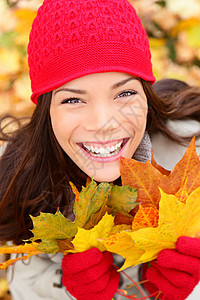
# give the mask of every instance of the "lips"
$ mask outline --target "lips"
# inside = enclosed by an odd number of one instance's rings
[[[108,158],[113,157],[119,154],[119,153],[125,145],[128,142],[129,138],[123,138],[125,139],[120,139],[110,142],[88,142],[78,143],[79,146],[87,153],[93,157],[98,158]]]

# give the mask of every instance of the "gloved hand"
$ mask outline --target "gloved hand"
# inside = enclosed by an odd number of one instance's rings
[[[111,300],[118,288],[120,277],[120,273],[112,266],[113,258],[111,253],[106,251],[102,253],[101,251],[96,248],[93,248],[81,253],[69,254],[64,256],[62,263],[62,268],[63,272],[62,283],[66,288],[76,299],[81,300],[93,300],[91,299],[100,300]]]
[[[176,246],[176,250],[162,250],[159,254],[156,260],[151,262],[151,267],[146,268],[143,278],[150,281],[143,285],[151,294],[157,291],[161,291],[162,293],[158,299],[173,300],[181,300],[186,299],[200,280],[200,239],[196,238],[185,237],[183,236],[178,239]]]

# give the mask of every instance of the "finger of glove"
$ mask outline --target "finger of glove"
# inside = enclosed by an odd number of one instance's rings
[[[157,269],[153,267],[149,267],[146,273],[146,275],[147,279],[155,285],[158,289],[160,291],[165,295],[165,299],[168,300],[181,300],[186,299],[187,296],[191,293],[191,289],[185,288],[186,289],[180,288],[178,288],[175,286],[162,275]]]
[[[186,272],[195,276],[199,276],[200,268],[200,261],[198,258],[189,256],[182,254],[175,250],[167,249],[166,250],[162,250],[159,254],[157,258],[157,261],[158,265],[162,266],[162,267],[175,269],[181,271]]]
[[[68,276],[71,281],[73,281],[74,284],[89,284],[89,283],[99,279],[99,278],[103,277],[106,273],[110,273],[111,271],[113,261],[113,257],[111,253],[106,251],[107,252],[104,252],[103,258],[99,263],[92,266],[80,272],[75,273],[70,276]]]
[[[102,260],[103,260],[104,254],[98,249],[96,248],[92,248],[88,250],[80,253],[77,253],[65,255],[62,261],[62,265],[63,273],[72,274],[82,271],[93,266],[97,264]]]
[[[117,270],[113,268],[111,270],[110,268],[110,272],[108,272],[101,277],[100,280],[96,281],[90,282],[90,284],[81,285],[81,287],[79,290],[79,295],[87,294],[89,290],[89,293],[105,293],[105,294],[109,292],[110,284],[110,282],[112,278],[113,275],[119,272],[115,271]]]
[[[176,245],[176,249],[183,254],[189,255],[195,257],[200,258],[200,239],[196,238],[187,237],[185,236],[181,236],[177,241]]]
[[[196,284],[194,276],[191,275],[185,272],[169,268],[162,267],[155,262],[151,262],[151,266],[155,268],[156,270],[160,272],[160,274],[177,287],[181,288],[185,288],[189,290],[192,290]]]
[[[88,292],[91,293],[96,293],[100,292],[105,289],[109,282],[111,276],[111,272],[108,272],[98,280],[94,280],[94,278],[89,278],[89,282],[87,284],[87,281],[83,283],[82,280],[79,280],[79,282],[75,282],[72,280],[67,279],[64,281],[63,279],[63,284],[67,287],[71,287],[74,294],[76,293],[76,297],[77,295],[79,296],[87,294]]]
[[[148,281],[146,276],[147,270],[149,267],[147,263],[143,263],[145,264],[142,264],[141,273],[143,283],[143,287],[150,293],[148,294],[154,294],[155,297],[156,295],[156,291],[157,293],[159,292],[157,287],[151,282],[149,280]],[[151,262],[151,266],[152,264],[154,262]],[[159,298],[160,300],[160,297]]]
[[[110,273],[109,276],[108,280],[106,280],[102,279],[102,284],[101,281],[92,284],[80,286],[73,286],[69,285],[69,288],[67,288],[68,291],[79,300],[92,300],[90,299],[100,300],[104,299],[105,300],[109,300],[113,297],[116,292],[119,285],[120,277],[120,273],[115,270],[117,269],[113,268],[112,268]]]

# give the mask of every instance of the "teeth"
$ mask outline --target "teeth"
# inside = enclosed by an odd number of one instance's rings
[[[89,150],[89,146],[84,145],[85,148]]]
[[[83,144],[84,146],[88,151],[91,154],[96,157],[108,157],[116,155],[121,149],[121,145],[123,141],[120,142],[114,146],[110,147],[102,148],[103,147],[99,148],[91,146],[90,146]]]
[[[119,146],[119,145],[118,143],[115,147],[114,145],[114,150],[116,150]]]
[[[110,148],[108,146],[105,150],[106,154],[110,154]]]
[[[104,149],[102,148],[100,148],[100,154],[104,154]]]

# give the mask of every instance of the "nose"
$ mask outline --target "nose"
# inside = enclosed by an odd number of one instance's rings
[[[115,131],[119,128],[120,124],[119,119],[118,121],[116,117],[116,113],[112,105],[97,105],[92,108],[93,109],[88,110],[88,114],[84,124],[85,130],[89,131],[93,131],[101,136],[102,132],[104,135],[109,133],[110,135],[110,132]]]

